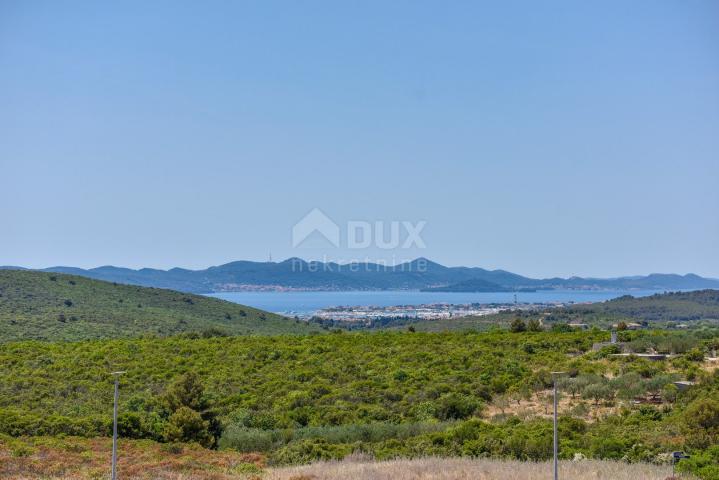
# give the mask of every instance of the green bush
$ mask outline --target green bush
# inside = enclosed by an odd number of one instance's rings
[[[515,318],[510,324],[510,331],[514,333],[519,333],[524,332],[527,330],[527,326],[525,322],[520,318]]]
[[[343,458],[352,452],[352,447],[348,445],[333,445],[328,443],[322,439],[309,439],[294,443],[282,448],[270,456],[270,461],[274,464],[301,464],[324,460],[334,460]]]
[[[539,332],[543,330],[543,329],[539,320],[535,318],[533,318],[528,321],[527,326],[527,330],[533,332]]]
[[[590,448],[591,453],[594,457],[604,459],[621,459],[627,447],[625,442],[617,438],[609,436],[610,437],[598,437],[593,439]]]
[[[276,432],[254,428],[249,428],[239,425],[231,425],[224,430],[219,442],[220,448],[229,448],[243,452],[266,452],[272,450],[279,437]]]
[[[136,438],[134,439],[146,438],[152,434],[145,428],[142,416],[138,413],[134,412],[124,412],[118,415],[118,436],[126,438]]]
[[[169,418],[164,431],[164,437],[166,441],[173,442],[196,442],[204,446],[209,447],[213,445],[213,438],[209,431],[209,422],[203,420],[199,413],[187,407],[183,406],[177,409]]]
[[[481,402],[470,396],[454,393],[450,393],[440,398],[437,402],[437,408],[436,415],[439,420],[449,420],[464,419],[479,413],[481,406]]]
[[[676,469],[681,472],[691,472],[706,480],[719,480],[719,445],[714,445],[704,451],[692,452],[691,458],[682,460],[678,464]]]
[[[685,417],[689,425],[694,428],[700,428],[712,432],[719,430],[719,400],[716,398],[701,398],[691,404],[685,411]]]
[[[704,359],[704,353],[701,349],[697,348],[692,348],[692,349],[685,353],[684,356],[687,360],[694,362],[702,362]]]

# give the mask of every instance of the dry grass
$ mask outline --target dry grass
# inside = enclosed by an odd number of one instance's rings
[[[210,451],[196,445],[182,445],[174,448],[145,440],[121,440],[119,444],[118,478],[126,480],[224,480],[250,478],[263,471],[264,457],[254,454],[243,454],[227,451]],[[104,438],[86,439],[82,438],[65,438],[35,437],[19,439],[0,438],[0,478],[10,480],[43,479],[70,480],[109,479],[112,440]]]
[[[719,369],[719,358],[709,357],[705,359],[705,361],[701,364],[701,368],[702,368],[710,373],[713,373],[714,371]]]
[[[263,480],[334,480],[341,479],[364,480],[549,480],[553,477],[551,463],[533,463],[514,461],[427,458],[414,460],[398,460],[383,462],[331,462],[270,470]],[[578,462],[561,462],[560,467],[561,478],[575,480],[663,480],[672,475],[669,467],[644,464],[630,464],[619,462],[586,460]],[[687,480],[692,477],[680,477]]]

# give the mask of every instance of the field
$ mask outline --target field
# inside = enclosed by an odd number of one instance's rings
[[[256,309],[217,299],[168,290],[117,284],[77,276],[33,271],[0,270],[0,342],[27,340],[75,341],[89,339],[176,335],[182,333],[201,335],[262,335],[308,333],[321,330],[319,328]]]
[[[330,480],[343,479],[362,480],[538,480],[551,480],[552,476],[552,464],[548,462],[526,462],[479,459],[457,459],[427,458],[411,460],[394,460],[383,462],[333,462],[271,470],[264,480]],[[671,475],[671,467],[664,465],[632,464],[613,461],[586,461],[564,461],[559,464],[561,478],[576,480],[663,480]],[[680,478],[688,480],[695,478],[689,474]]]
[[[264,460],[261,455],[236,453],[231,451],[220,452],[208,450],[192,444],[161,444],[147,440],[124,440],[119,441],[118,456],[118,479],[169,480],[189,479],[224,480],[248,478],[263,471]],[[42,437],[14,439],[0,436],[0,478],[12,480],[31,479],[57,479],[76,480],[105,479],[109,477],[112,440],[107,438],[90,439],[69,437],[65,438]]]

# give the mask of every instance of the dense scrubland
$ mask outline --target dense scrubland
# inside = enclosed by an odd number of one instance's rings
[[[5,344],[0,352],[0,433],[11,436],[109,435],[113,392],[108,372],[119,369],[129,371],[122,379],[120,430],[122,438],[144,438],[166,443],[197,442],[207,447],[265,454],[270,465],[295,464],[343,458],[360,451],[377,459],[462,456],[544,461],[551,456],[551,421],[547,418],[552,369],[569,372],[560,384],[564,393],[560,422],[562,458],[573,458],[578,454],[591,458],[663,463],[669,450],[685,449],[694,455],[680,467],[706,478],[717,478],[719,427],[719,376],[703,358],[717,343],[717,331],[708,329],[692,332],[622,332],[621,337],[631,347],[675,352],[677,356],[657,363],[635,357],[614,357],[615,346],[592,351],[592,343],[608,340],[608,332],[497,331],[486,333],[339,333],[311,336],[125,339],[68,343],[22,342]],[[686,379],[697,383],[681,393],[673,382]]]

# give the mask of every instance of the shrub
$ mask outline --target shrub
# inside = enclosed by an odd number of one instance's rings
[[[705,451],[693,453],[689,459],[681,460],[677,465],[677,470],[681,472],[690,472],[695,474],[704,479],[719,479],[719,445],[715,445],[710,447]]]
[[[199,413],[187,407],[182,406],[173,413],[169,418],[165,427],[164,436],[166,441],[173,442],[196,442],[206,447],[212,446],[213,439],[209,431],[209,423],[203,419]]]
[[[592,442],[590,449],[594,457],[605,459],[621,459],[624,453],[626,446],[622,441],[616,438],[603,436],[601,437],[596,437]]]
[[[147,431],[144,427],[141,415],[135,412],[123,412],[118,415],[118,432],[119,436],[127,438],[136,438],[134,439],[146,438],[149,436]]]
[[[669,403],[673,403],[676,401],[679,391],[677,386],[673,384],[668,384],[663,387],[661,395],[663,399]]]
[[[685,358],[690,361],[695,362],[702,362],[704,359],[704,352],[698,348],[694,348],[685,353],[684,356]]]
[[[609,385],[602,383],[594,383],[586,386],[582,393],[582,397],[586,399],[592,399],[596,405],[602,400],[609,400],[613,399],[613,392]]]
[[[426,402],[421,402],[414,406],[411,410],[411,415],[420,420],[430,420],[436,417],[437,410],[436,406],[433,402],[425,401]]]
[[[189,372],[176,379],[167,390],[164,395],[163,399],[169,411],[173,412],[182,407],[187,407],[197,411],[202,410],[207,406],[203,397],[204,389],[199,377],[195,372]]]
[[[437,418],[442,420],[463,419],[470,417],[480,409],[481,403],[472,397],[455,393],[450,393],[440,398],[437,404]]]
[[[231,425],[225,429],[219,442],[220,448],[231,448],[243,452],[263,452],[270,451],[276,442],[276,435],[271,431],[254,428],[249,428],[239,425]]]
[[[510,327],[510,331],[514,333],[518,333],[523,332],[527,330],[527,326],[524,321],[520,318],[516,318],[511,322]]]
[[[273,454],[270,458],[271,462],[277,464],[291,464],[310,463],[316,461],[341,459],[352,452],[352,447],[348,445],[332,445],[321,439],[312,439],[294,443],[282,448]]]
[[[203,338],[228,337],[230,334],[224,330],[216,327],[212,327],[203,330],[200,335]]]
[[[611,355],[621,353],[620,349],[618,345],[609,345],[602,347],[599,351],[600,358],[605,358],[610,356]]]
[[[527,327],[528,331],[535,332],[539,332],[543,330],[543,329],[539,320],[534,318],[531,318],[527,324]]]
[[[690,428],[694,428],[703,429],[711,433],[719,431],[719,400],[712,398],[701,398],[691,403],[684,413],[684,417],[687,424]]]

